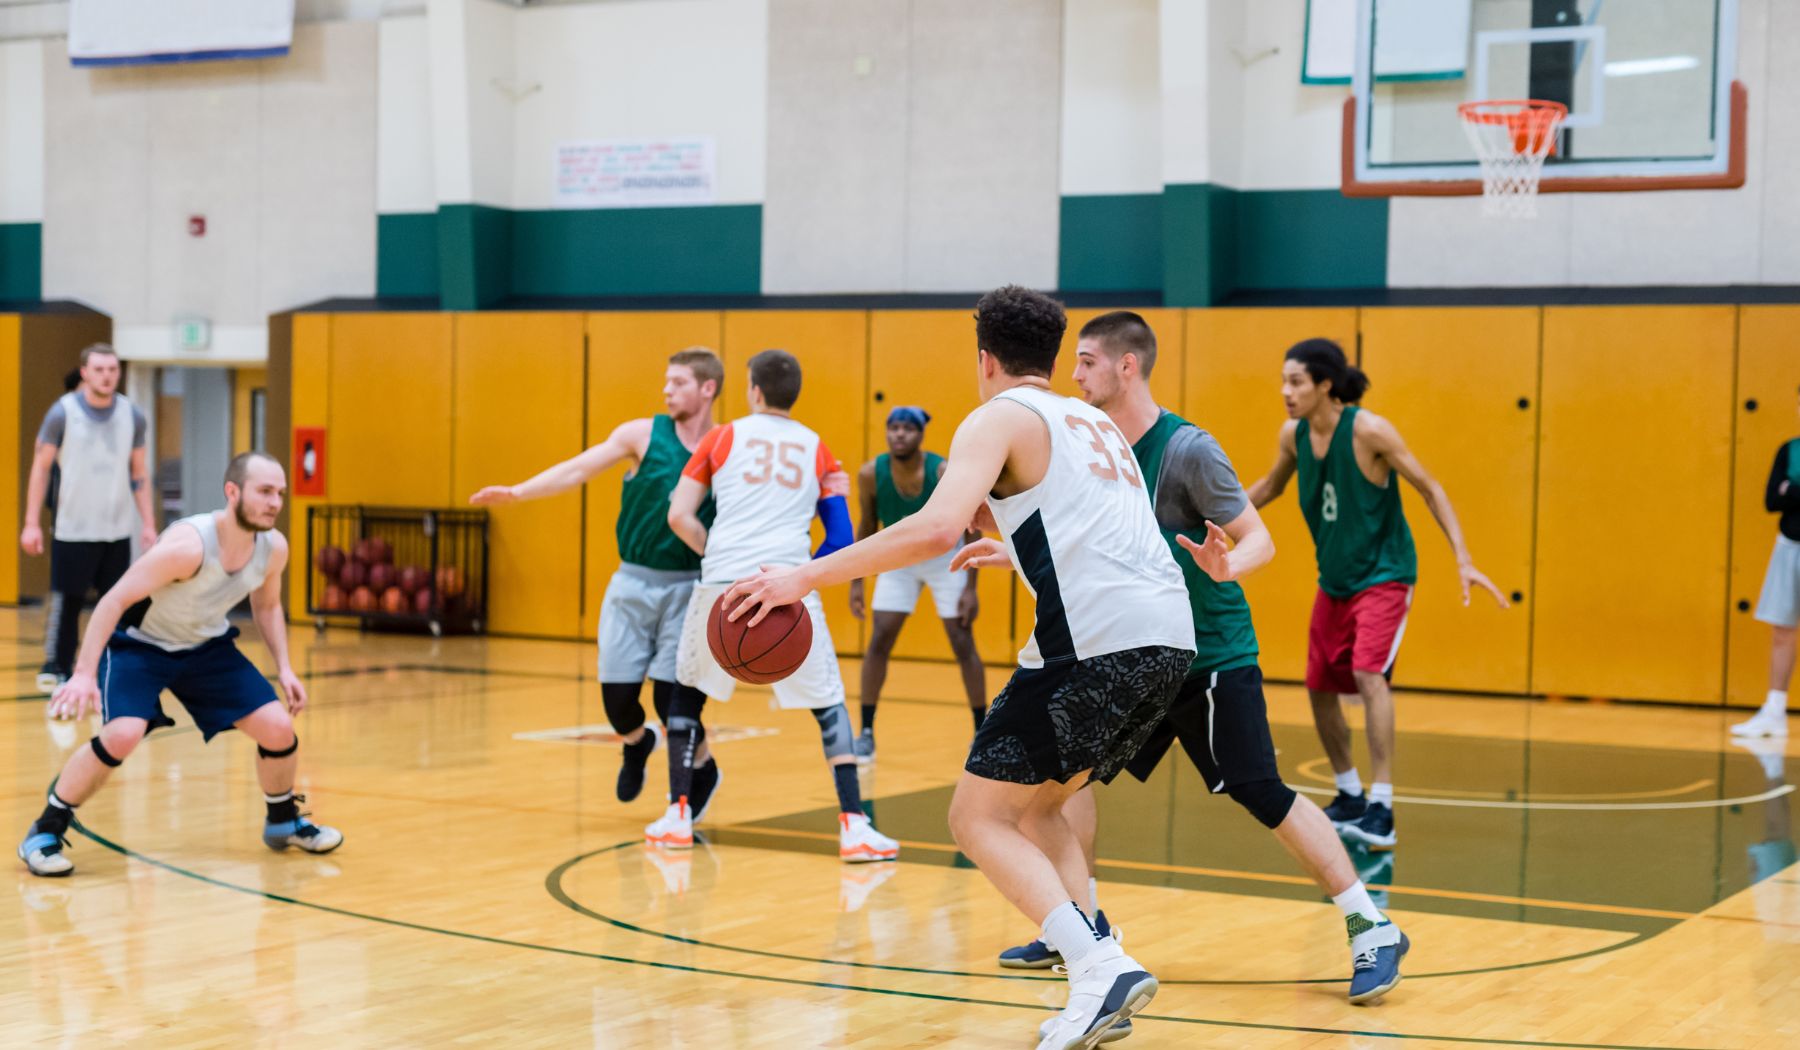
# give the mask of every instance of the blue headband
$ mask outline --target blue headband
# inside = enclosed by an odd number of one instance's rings
[[[923,430],[931,417],[922,408],[907,406],[895,406],[888,415],[887,422],[890,426],[896,422],[909,423]]]

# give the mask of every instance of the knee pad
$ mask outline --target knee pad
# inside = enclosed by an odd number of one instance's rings
[[[603,708],[609,723],[615,732],[624,735],[636,731],[645,724],[645,714],[640,699],[641,683],[603,683],[601,685]]]
[[[1296,792],[1280,780],[1268,779],[1228,787],[1227,794],[1247,810],[1267,828],[1274,829],[1284,821],[1296,798]]]
[[[122,760],[113,756],[106,748],[98,735],[90,739],[90,748],[102,764],[110,768],[116,768],[122,764]]]
[[[298,745],[297,732],[292,743],[283,750],[270,750],[259,744],[257,748],[258,754],[261,758],[270,759],[276,759],[291,756],[297,751]]]
[[[849,715],[844,704],[840,703],[832,707],[813,709],[812,713],[819,726],[824,753],[828,759],[854,755],[853,736]]]

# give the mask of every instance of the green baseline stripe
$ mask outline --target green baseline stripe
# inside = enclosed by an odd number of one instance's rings
[[[19,302],[35,302],[41,300],[42,223],[0,223],[0,300]]]
[[[231,883],[148,856],[103,837],[77,820],[73,825],[77,831],[104,848],[171,873],[229,891],[361,921],[488,944],[650,968],[803,987],[850,991],[942,1002],[1054,1013],[1054,1007],[831,982],[781,977],[646,960],[535,943],[437,927],[348,910]],[[1571,1050],[1675,1050],[1679,1048],[1618,1044],[1597,1044],[1481,1038],[1303,1026],[1142,1014],[1134,1018],[1222,1028],[1305,1033],[1407,1041],[1423,1040],[1462,1044],[1567,1048]],[[639,844],[635,839],[595,852],[602,853]]]

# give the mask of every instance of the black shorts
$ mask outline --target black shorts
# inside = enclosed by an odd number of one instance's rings
[[[1194,654],[1165,646],[1151,646],[1016,671],[992,704],[973,741],[964,770],[985,779],[1022,784],[1040,784],[1050,780],[1065,782],[1085,770],[1092,770],[1092,781],[1109,782],[1142,746],[1167,713]]]
[[[1139,781],[1147,780],[1176,739],[1202,774],[1210,791],[1218,794],[1238,785],[1281,778],[1269,727],[1260,668],[1254,665],[1217,672],[1196,672],[1186,677],[1169,712],[1126,768]]]

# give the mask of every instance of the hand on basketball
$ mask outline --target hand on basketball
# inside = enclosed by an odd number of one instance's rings
[[[49,712],[52,717],[62,719],[79,719],[90,713],[98,713],[102,706],[101,694],[93,674],[78,671],[56,689],[49,703]]]
[[[1233,570],[1229,562],[1230,546],[1228,535],[1215,523],[1209,521],[1205,523],[1207,534],[1204,544],[1197,544],[1186,535],[1177,535],[1180,545],[1190,553],[1198,567],[1216,582],[1228,582],[1234,578]]]
[[[42,531],[40,527],[35,525],[28,525],[23,528],[20,537],[20,544],[22,549],[27,555],[34,556],[42,555],[44,548]]]
[[[305,708],[308,698],[306,690],[298,676],[289,668],[280,672],[279,683],[284,702],[290,714],[298,714]]]
[[[970,568],[997,568],[1009,570],[1014,566],[1006,547],[1000,540],[984,538],[966,544],[957,551],[950,564],[950,571],[955,572]]]
[[[487,486],[470,497],[470,504],[477,506],[498,506],[518,502],[518,497],[511,486]]]
[[[731,609],[727,619],[734,622],[753,612],[746,626],[754,626],[760,623],[771,609],[800,601],[811,589],[801,577],[799,568],[763,566],[757,574],[735,582],[725,593],[724,604]]]
[[[1501,609],[1509,609],[1512,605],[1503,592],[1482,573],[1471,564],[1459,565],[1459,574],[1463,605],[1467,607],[1470,603],[1471,593],[1471,585],[1479,587],[1489,592]]]

